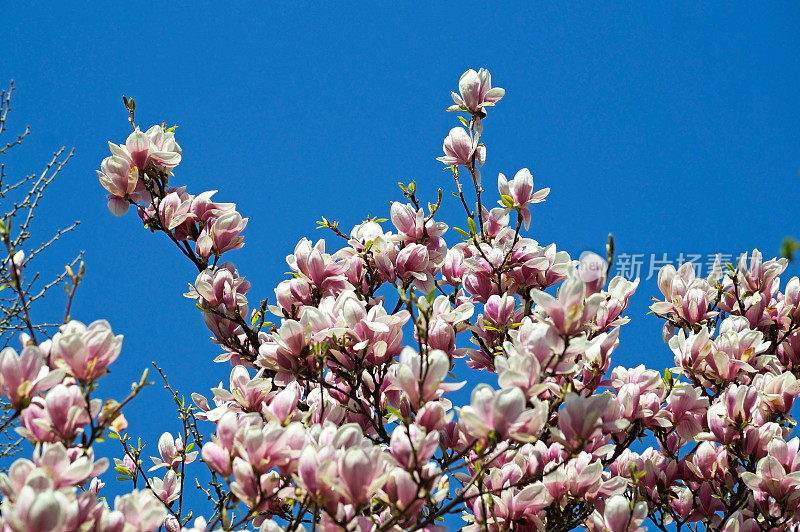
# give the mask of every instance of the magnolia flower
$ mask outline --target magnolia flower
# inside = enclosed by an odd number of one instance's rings
[[[130,158],[122,156],[112,156],[104,159],[101,165],[101,170],[97,172],[100,183],[108,192],[108,207],[111,213],[116,216],[123,216],[129,208],[128,198],[140,199],[138,192],[144,188],[141,182],[139,169],[131,163]]]
[[[313,245],[310,240],[303,238],[298,242],[293,254],[286,257],[286,262],[294,272],[299,273],[299,277],[326,294],[337,294],[344,290],[353,288],[343,275],[348,265],[325,251],[325,240],[319,240]]]
[[[762,254],[758,249],[754,249],[751,254],[749,268],[747,262],[747,254],[743,254],[740,258],[737,271],[743,276],[743,284],[746,291],[756,292],[769,293],[776,289],[773,285],[781,273],[786,269],[789,261],[785,258],[775,259],[763,261]]]
[[[473,139],[467,131],[467,130],[461,127],[453,127],[445,139],[443,145],[444,156],[437,158],[437,160],[448,166],[456,165],[469,166],[474,162],[481,167],[485,161],[486,151],[485,147],[477,143],[477,139]]]
[[[5,498],[2,503],[2,520],[7,529],[17,532],[27,531],[48,532],[60,532],[67,520],[76,516],[78,509],[74,492],[63,490],[54,490],[52,484],[43,479],[36,481],[32,480],[22,488],[14,501]]]
[[[525,230],[528,230],[530,225],[531,217],[529,205],[536,203],[543,202],[551,190],[547,188],[534,192],[533,189],[534,184],[532,174],[526,167],[517,172],[513,179],[509,182],[501,172],[498,178],[498,189],[502,197],[506,196],[511,199],[511,203],[506,203],[507,199],[501,198],[498,203],[508,209],[512,208],[518,211],[523,217]]]
[[[6,348],[0,351],[0,386],[2,386],[3,394],[15,409],[20,410],[40,391],[48,389],[62,380],[64,376],[64,370],[50,370],[45,363],[43,354],[37,346],[28,346],[23,349],[19,356],[13,348]]]
[[[178,191],[173,191],[158,202],[158,212],[161,224],[168,230],[172,231],[185,223],[193,223],[196,221],[194,213],[191,211],[192,203],[192,198],[187,194],[181,195]],[[181,235],[184,240],[186,235]]]
[[[555,327],[561,334],[574,335],[589,324],[604,298],[602,294],[592,294],[586,298],[586,287],[575,269],[569,272],[567,280],[562,284],[556,298],[545,292],[538,290],[531,290],[532,300],[545,311]]]
[[[513,387],[496,391],[486,384],[479,384],[473,391],[471,397],[471,404],[457,410],[460,423],[465,433],[473,437],[483,438],[488,436],[493,430],[499,439],[506,436],[511,425],[517,422],[525,409],[525,396],[519,388]]]
[[[114,335],[108,322],[104,320],[96,321],[87,326],[77,320],[71,320],[60,328],[52,339],[51,357],[54,363],[81,381],[93,380],[107,373],[109,365],[116,360],[121,351],[123,335]]]
[[[22,270],[25,263],[25,253],[23,250],[19,250],[12,254],[11,263],[13,274],[14,279],[17,284],[21,283],[22,274]]]
[[[101,184],[108,192],[108,209],[116,216],[122,216],[129,208],[129,199],[150,201],[150,196],[140,179],[151,163],[169,173],[181,161],[181,149],[174,138],[174,133],[166,131],[160,126],[153,126],[144,133],[137,127],[128,137],[125,144],[119,145],[109,142],[108,146],[112,154],[101,162],[101,170],[97,172]]]
[[[208,442],[202,446],[202,458],[209,468],[225,477],[229,477],[232,471],[232,462],[235,442],[235,438],[238,428],[237,415],[230,411],[226,411],[217,422],[217,428],[216,433],[212,438],[213,442]]]
[[[16,430],[24,437],[30,440],[40,442],[61,440],[69,441],[82,432],[85,425],[89,423],[90,419],[99,412],[101,405],[101,399],[92,399],[88,406],[80,388],[75,385],[58,384],[49,390],[44,398],[38,397],[33,400],[30,406],[22,412],[22,426]]]
[[[410,203],[403,204],[399,202],[393,202],[390,209],[390,219],[401,235],[413,240],[417,240],[423,237],[425,226],[424,213],[422,209],[415,209]]]
[[[216,218],[209,221],[203,229],[197,239],[196,246],[196,250],[199,255],[204,258],[208,258],[213,254],[218,256],[227,251],[240,248],[243,246],[244,237],[240,234],[247,225],[248,218],[242,218],[240,214],[236,211],[229,211]]]
[[[647,530],[640,526],[648,516],[648,507],[645,501],[634,502],[622,495],[615,495],[606,501],[603,511],[595,510],[589,522],[589,529],[593,532],[635,532]]]
[[[696,277],[693,263],[685,263],[677,270],[671,265],[666,265],[658,273],[658,285],[660,290],[665,297],[665,301],[657,301],[649,308],[655,313],[669,317],[673,320],[693,325],[714,317],[719,313],[711,310],[712,302],[717,295],[717,289],[706,279]]]
[[[559,411],[558,422],[558,428],[553,430],[553,438],[567,447],[573,449],[581,449],[590,442],[604,438],[608,434],[624,429],[629,423],[619,418],[620,408],[611,393],[606,392],[602,394],[586,397],[573,393],[567,394],[562,407]]]
[[[359,447],[348,448],[340,457],[338,461],[338,477],[336,481],[346,502],[357,505],[368,501],[381,485],[383,480],[382,476],[385,466],[382,458],[383,454],[382,449],[376,446],[366,449]]]
[[[391,221],[398,230],[398,236],[403,244],[413,243],[422,244],[427,248],[430,260],[437,266],[442,263],[447,252],[447,246],[445,241],[442,237],[447,230],[447,224],[435,221],[430,217],[426,218],[422,209],[415,209],[412,205],[393,202],[390,212]],[[379,250],[378,261],[381,255],[385,255],[387,260],[378,263],[378,267],[385,266],[387,261],[393,261],[394,256],[397,252],[395,245],[390,245],[386,241],[385,250]],[[391,271],[383,274],[392,278],[395,269],[389,264]],[[374,257],[376,248],[374,244],[372,248]]]
[[[101,170],[97,171],[98,178],[101,184],[113,197],[124,198],[131,195],[136,189],[139,179],[139,170],[135,166],[131,166],[131,162],[127,158],[116,156],[111,156],[104,159],[101,164]]]
[[[429,260],[428,250],[425,246],[418,244],[410,244],[405,247],[398,253],[396,261],[397,273],[400,278],[405,279],[412,277],[417,279],[424,280],[427,278],[424,272],[428,268]]]
[[[517,291],[527,288],[543,289],[553,285],[566,278],[570,270],[574,269],[569,253],[562,251],[557,251],[555,244],[544,247],[540,246],[534,241],[527,239],[521,239],[512,251],[510,277],[518,285]]]
[[[659,413],[668,419],[672,427],[680,437],[687,441],[693,439],[702,429],[702,420],[709,405],[709,399],[701,395],[701,389],[684,384],[673,387],[668,397],[666,408]]]
[[[76,448],[67,448],[61,442],[56,443],[45,443],[35,449],[33,455],[33,464],[38,470],[46,473],[52,479],[55,489],[75,485],[82,485],[90,478],[102,474],[108,467],[108,458],[102,458],[98,461],[94,461],[94,451],[90,448],[83,452]]]
[[[262,497],[267,499],[272,498],[280,485],[280,474],[276,471],[272,471],[258,475],[247,462],[247,461],[237,457],[234,461],[233,469],[235,481],[230,484],[231,493],[248,506],[252,508],[258,507],[258,502]]]
[[[772,498],[776,501],[780,501],[780,505],[789,515],[797,513],[800,508],[800,471],[791,468],[787,469],[777,455],[769,454],[758,461],[755,473],[747,472],[741,473],[743,482],[759,496]]]
[[[162,127],[155,125],[143,133],[138,127],[128,136],[124,145],[116,145],[109,142],[109,147],[113,155],[124,158],[134,167],[142,171],[146,170],[148,163],[152,162],[167,169],[171,169],[180,163],[182,150],[174,139],[174,133],[165,131]]]
[[[168,470],[163,479],[157,477],[149,479],[150,486],[158,498],[163,502],[168,504],[178,498],[180,494],[180,483],[174,470]]]
[[[402,425],[398,425],[392,433],[390,444],[390,451],[393,457],[401,467],[408,469],[413,469],[419,467],[432,457],[438,446],[439,436],[438,432],[427,432],[415,424],[411,424],[408,428]]]
[[[492,88],[491,83],[491,76],[488,70],[482,68],[477,72],[472,69],[467,70],[461,77],[459,81],[459,89],[460,95],[451,91],[452,98],[456,105],[450,107],[447,111],[454,111],[464,109],[481,118],[486,116],[485,107],[492,106],[504,96],[505,90],[500,87]]]
[[[137,471],[137,467],[132,458],[127,453],[122,459],[114,458],[115,467],[123,469],[130,473]]]
[[[211,198],[217,191],[213,190],[204,192],[191,199],[191,212],[200,222],[206,222],[213,217],[218,217],[225,213],[234,211],[236,206],[234,203],[222,203],[212,202]]]
[[[406,393],[411,406],[415,409],[439,397],[442,393],[459,389],[465,384],[464,382],[456,384],[443,382],[450,369],[450,360],[444,352],[436,350],[431,351],[425,355],[421,355],[408,346],[401,353],[396,375],[393,379],[395,386]]]
[[[165,432],[160,437],[158,443],[158,447],[160,458],[154,457],[150,457],[155,465],[149,469],[152,471],[164,467],[171,470],[176,468],[183,462],[187,464],[191,463],[196,459],[198,452],[195,451],[184,454],[184,446],[181,438],[174,439],[170,432]]]
[[[163,524],[167,511],[163,504],[150,491],[142,490],[138,490],[121,496],[117,496],[114,501],[114,513],[122,518],[122,525],[129,525],[123,530],[154,530]]]
[[[230,312],[239,309],[242,314],[246,316],[247,299],[245,295],[250,288],[250,283],[244,277],[240,277],[234,265],[230,262],[226,262],[216,267],[206,269],[198,274],[194,286],[190,286],[190,291],[185,296],[196,300],[205,307],[219,307]]]

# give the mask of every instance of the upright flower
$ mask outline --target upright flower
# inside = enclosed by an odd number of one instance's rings
[[[467,166],[472,165],[473,159],[478,166],[482,166],[485,160],[486,150],[484,146],[478,144],[476,139],[471,136],[464,127],[454,127],[450,131],[443,144],[444,156],[436,159],[448,166],[458,165]]]
[[[85,381],[95,379],[105,374],[109,365],[118,357],[121,351],[123,337],[120,335],[114,336],[108,321],[100,320],[91,323],[88,327],[79,321],[72,320],[63,326],[53,338],[51,356],[55,364],[64,369],[70,374],[80,380]]]
[[[589,522],[589,529],[594,532],[635,532],[647,530],[640,526],[646,518],[648,513],[648,507],[646,502],[633,502],[622,495],[615,495],[607,500],[603,511],[595,510]]]
[[[534,183],[532,174],[526,167],[517,172],[511,181],[507,180],[504,174],[500,173],[498,179],[498,190],[502,196],[508,196],[511,200],[510,204],[503,198],[498,202],[503,206],[517,210],[523,217],[525,230],[528,230],[530,225],[531,217],[529,206],[535,203],[543,202],[550,191],[549,187],[535,192],[533,191]]]
[[[39,348],[35,346],[29,346],[23,349],[22,354],[18,355],[14,349],[6,348],[0,351],[0,384],[3,394],[15,409],[23,409],[37,392],[47,389],[61,381],[64,375],[63,370],[51,371],[45,363],[44,358]]]
[[[451,95],[455,105],[448,108],[448,111],[466,110],[477,117],[482,118],[486,116],[485,107],[492,106],[505,95],[505,90],[498,87],[492,88],[491,83],[491,75],[488,70],[482,68],[477,72],[472,69],[467,70],[461,77],[459,81],[459,95],[451,91]]]
[[[226,212],[217,218],[213,219],[207,223],[198,237],[196,245],[196,250],[199,255],[204,258],[208,258],[213,254],[218,256],[227,251],[240,248],[243,246],[244,237],[240,234],[246,226],[249,218],[242,218],[241,214],[234,210]]]

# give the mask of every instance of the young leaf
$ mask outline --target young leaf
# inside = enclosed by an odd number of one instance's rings
[[[477,230],[475,222],[474,222],[473,218],[468,218],[468,225],[471,232],[471,235],[477,234]]]

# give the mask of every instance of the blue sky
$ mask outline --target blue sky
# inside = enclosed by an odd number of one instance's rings
[[[800,169],[800,34],[795,30],[800,8],[796,3],[740,4],[648,3],[648,7],[590,3],[427,3],[420,9],[384,3],[357,4],[173,2],[160,5],[125,3],[92,4],[79,9],[64,4],[35,8],[13,3],[4,7],[4,36],[0,43],[0,84],[13,77],[18,87],[10,132],[30,124],[34,133],[7,161],[10,175],[37,171],[56,147],[76,147],[76,155],[43,205],[33,241],[45,240],[51,229],[81,219],[81,230],[57,245],[39,266],[44,271],[57,271],[74,251],[86,249],[87,274],[72,313],[83,322],[105,317],[126,338],[123,352],[107,385],[124,390],[152,360],[158,360],[180,390],[205,392],[227,377],[229,368],[211,363],[217,352],[191,302],[181,296],[196,272],[168,243],[143,231],[132,213],[120,220],[110,216],[94,171],[107,153],[106,140],[122,142],[129,132],[121,95],[135,97],[139,124],[176,123],[184,157],[173,182],[187,184],[192,192],[218,188],[217,200],[234,202],[249,219],[245,248],[228,256],[252,282],[251,302],[270,295],[287,269],[284,259],[300,237],[323,237],[313,223],[323,215],[349,228],[369,214],[387,216],[390,200],[402,199],[395,183],[415,179],[423,197],[434,199],[435,189],[452,185],[435,158],[456,116],[443,112],[463,70],[485,66],[507,93],[484,123],[488,155],[483,174],[489,189],[499,171],[509,175],[525,165],[533,171],[537,186],[553,189],[546,203],[536,207],[530,236],[576,255],[587,249],[602,251],[608,232],[614,233],[619,254],[739,253],[757,247],[771,258],[786,234],[799,234]],[[642,283],[628,313],[634,322],[623,329],[616,363],[661,368],[673,363],[656,318],[644,316],[651,296],[659,295],[653,279]],[[177,422],[160,408],[169,397],[153,386],[129,410],[130,429],[154,445],[163,430],[178,431]],[[457,201],[445,194],[444,219],[461,222]],[[60,314],[60,293],[40,312]]]

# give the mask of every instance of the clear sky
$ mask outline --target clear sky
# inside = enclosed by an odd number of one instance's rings
[[[486,66],[507,94],[484,123],[488,155],[483,174],[488,189],[500,171],[510,175],[525,165],[533,171],[537,186],[553,189],[545,204],[536,206],[530,236],[578,255],[585,250],[602,251],[609,231],[615,234],[618,254],[644,254],[643,275],[647,277],[650,255],[738,253],[757,247],[772,258],[786,234],[800,235],[797,211],[800,200],[800,61],[799,4],[790,2],[715,4],[650,2],[635,9],[622,3],[462,3],[427,2],[419,9],[383,2],[345,4],[300,2],[242,3],[207,2],[111,3],[75,8],[64,2],[25,7],[14,1],[3,6],[0,45],[0,85],[13,78],[18,86],[10,132],[30,124],[34,133],[7,162],[10,175],[38,171],[54,148],[75,146],[77,154],[44,202],[33,241],[45,240],[54,226],[82,220],[80,230],[53,248],[39,268],[58,270],[75,250],[86,249],[87,273],[72,315],[85,322],[104,317],[125,337],[124,351],[106,382],[121,395],[151,360],[158,360],[182,392],[204,392],[226,378],[230,368],[211,363],[217,351],[191,301],[181,297],[196,271],[166,241],[143,230],[132,213],[120,220],[110,215],[94,171],[107,153],[106,141],[123,142],[129,131],[121,95],[135,96],[139,124],[176,123],[184,157],[173,182],[187,185],[192,193],[218,188],[217,200],[234,202],[249,219],[245,248],[226,255],[252,283],[251,302],[270,295],[287,269],[284,259],[300,237],[323,237],[313,223],[323,215],[349,228],[369,214],[388,216],[389,201],[402,199],[396,181],[416,179],[423,196],[433,200],[436,188],[452,185],[435,158],[456,117],[444,112],[462,71]],[[659,295],[653,279],[643,281],[628,313],[634,322],[623,329],[615,363],[663,368],[673,364],[669,350],[660,340],[660,321],[645,314],[651,296]],[[160,432],[179,430],[164,391],[154,387],[145,391],[128,412],[131,430],[154,446]],[[445,194],[444,219],[460,216],[455,199]],[[59,293],[42,313],[62,308]]]

